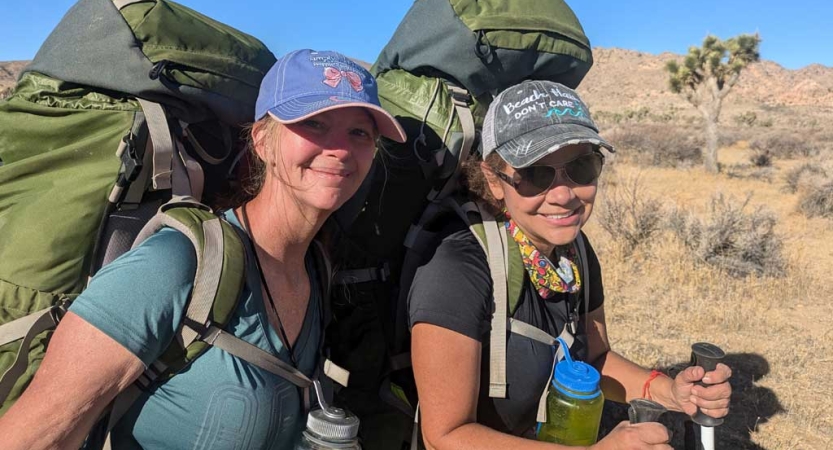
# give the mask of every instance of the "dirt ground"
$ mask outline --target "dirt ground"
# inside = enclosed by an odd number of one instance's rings
[[[818,218],[809,219],[797,211],[798,194],[784,193],[784,172],[804,161],[774,160],[770,180],[708,174],[699,168],[679,169],[634,166],[616,161],[606,168],[606,188],[615,189],[618,182],[637,177],[645,195],[658,199],[663,207],[676,207],[699,214],[705,211],[714,193],[730,194],[741,200],[751,193],[750,207],[761,205],[777,216],[776,232],[783,240],[782,275],[736,278],[696,260],[670,230],[663,230],[647,245],[626,249],[598,224],[600,214],[596,214],[585,228],[602,262],[610,338],[614,349],[646,367],[670,368],[688,362],[692,342],[710,341],[727,351],[726,361],[734,371],[732,408],[725,424],[716,431],[718,449],[833,449],[833,383],[829,374],[833,367],[833,279],[828,273],[833,266],[833,220]],[[725,166],[749,160],[750,151],[742,142],[721,150],[720,160]],[[682,417],[668,418],[675,435],[674,448],[682,448]],[[610,408],[606,418],[609,424],[623,418],[621,409]],[[610,193],[600,189],[599,209],[603,208]]]

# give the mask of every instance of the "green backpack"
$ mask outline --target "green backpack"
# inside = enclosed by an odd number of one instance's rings
[[[496,93],[525,79],[547,79],[576,87],[592,65],[591,47],[575,15],[563,0],[422,0],[416,1],[371,69],[377,78],[382,106],[397,117],[409,137],[405,145],[384,140],[369,177],[358,194],[336,213],[331,225],[337,236],[334,255],[333,320],[327,331],[330,359],[350,373],[335,397],[361,418],[364,449],[395,449],[410,439],[417,398],[409,356],[410,337],[407,322],[407,293],[415,268],[412,261],[431,246],[442,223],[467,217],[457,182],[460,165],[476,149],[480,127],[489,104]],[[514,270],[504,279],[518,291],[522,281],[522,271]],[[472,216],[465,221],[481,223]]]
[[[210,322],[220,329],[234,309],[243,281],[244,255],[240,239],[231,227],[199,202],[217,205],[234,189],[234,169],[243,147],[239,139],[241,125],[251,121],[261,78],[276,59],[259,40],[168,0],[81,0],[73,6],[42,46],[32,63],[23,71],[12,94],[0,103],[0,234],[0,416],[4,413],[27,386],[43,358],[52,329],[96,269],[128,251],[147,222],[167,203],[152,224],[176,227],[187,234],[195,244],[199,266],[187,317],[194,325],[183,328],[180,341],[172,346],[158,364],[164,367],[160,381],[175,373],[206,348],[203,325]]]

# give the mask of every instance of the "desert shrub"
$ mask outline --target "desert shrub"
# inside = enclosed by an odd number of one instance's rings
[[[751,130],[735,127],[721,127],[718,134],[718,147],[725,147],[730,146],[740,141],[749,139]]]
[[[638,177],[634,177],[613,185],[605,185],[603,206],[600,212],[600,225],[614,240],[627,243],[629,249],[644,244],[660,230],[663,219],[663,213],[660,202],[656,199],[644,193]]]
[[[739,126],[744,126],[751,127],[755,125],[758,118],[756,113],[752,111],[745,111],[747,112],[740,113],[733,116],[733,121]]]
[[[756,167],[772,167],[772,158],[770,153],[766,150],[763,151],[756,151],[751,155],[749,159],[751,164]]]
[[[780,132],[754,138],[750,143],[750,147],[753,151],[760,152],[767,152],[774,157],[780,159],[793,159],[799,157],[808,157],[818,153],[816,146],[806,137],[802,137],[784,132]]]
[[[667,167],[687,167],[702,164],[702,152],[703,140],[698,133],[687,132],[681,128],[665,125],[651,125],[635,126],[631,125],[620,128],[607,134],[606,138],[621,150],[620,155],[623,159],[639,164],[645,165]]]
[[[785,184],[784,191],[790,193],[794,193],[798,191],[799,187],[803,185],[822,184],[827,175],[826,172],[820,165],[813,163],[805,163],[788,171],[785,176]]]
[[[774,232],[776,221],[774,214],[758,207],[747,213],[751,195],[744,200],[719,194],[711,199],[708,215],[696,215],[676,210],[670,214],[669,226],[691,252],[692,256],[701,262],[719,267],[734,276],[742,277],[753,274],[764,275],[781,275],[784,263],[782,255],[783,239]]]
[[[770,166],[759,167],[750,162],[751,163],[743,163],[733,164],[723,167],[722,171],[730,178],[752,179],[772,183],[774,176],[774,169]]]
[[[12,92],[13,89],[11,88],[5,88],[7,89],[0,90],[0,100],[2,100],[10,96]]]
[[[802,191],[799,201],[798,209],[808,217],[821,217],[833,219],[833,181],[824,184],[805,187]]]

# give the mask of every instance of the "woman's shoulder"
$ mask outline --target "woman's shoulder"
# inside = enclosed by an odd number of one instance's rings
[[[485,254],[476,239],[468,229],[464,228],[444,235],[433,253],[427,257],[427,261],[417,269],[408,294],[409,314],[409,323],[411,327],[420,322],[428,323],[458,332],[474,339],[480,339],[488,329],[492,305],[492,284]]]

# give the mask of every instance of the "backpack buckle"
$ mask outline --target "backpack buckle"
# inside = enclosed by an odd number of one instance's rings
[[[466,89],[447,82],[447,88],[452,100],[456,105],[461,106],[468,107],[472,97],[470,93]]]
[[[390,267],[387,261],[385,261],[378,267],[363,268],[359,269],[341,270],[335,273],[333,280],[333,284],[338,285],[355,284],[373,281],[377,281],[386,282],[390,274]]]
[[[567,326],[568,331],[574,336],[578,335],[578,324],[579,320],[577,315],[571,311],[569,314]]]

